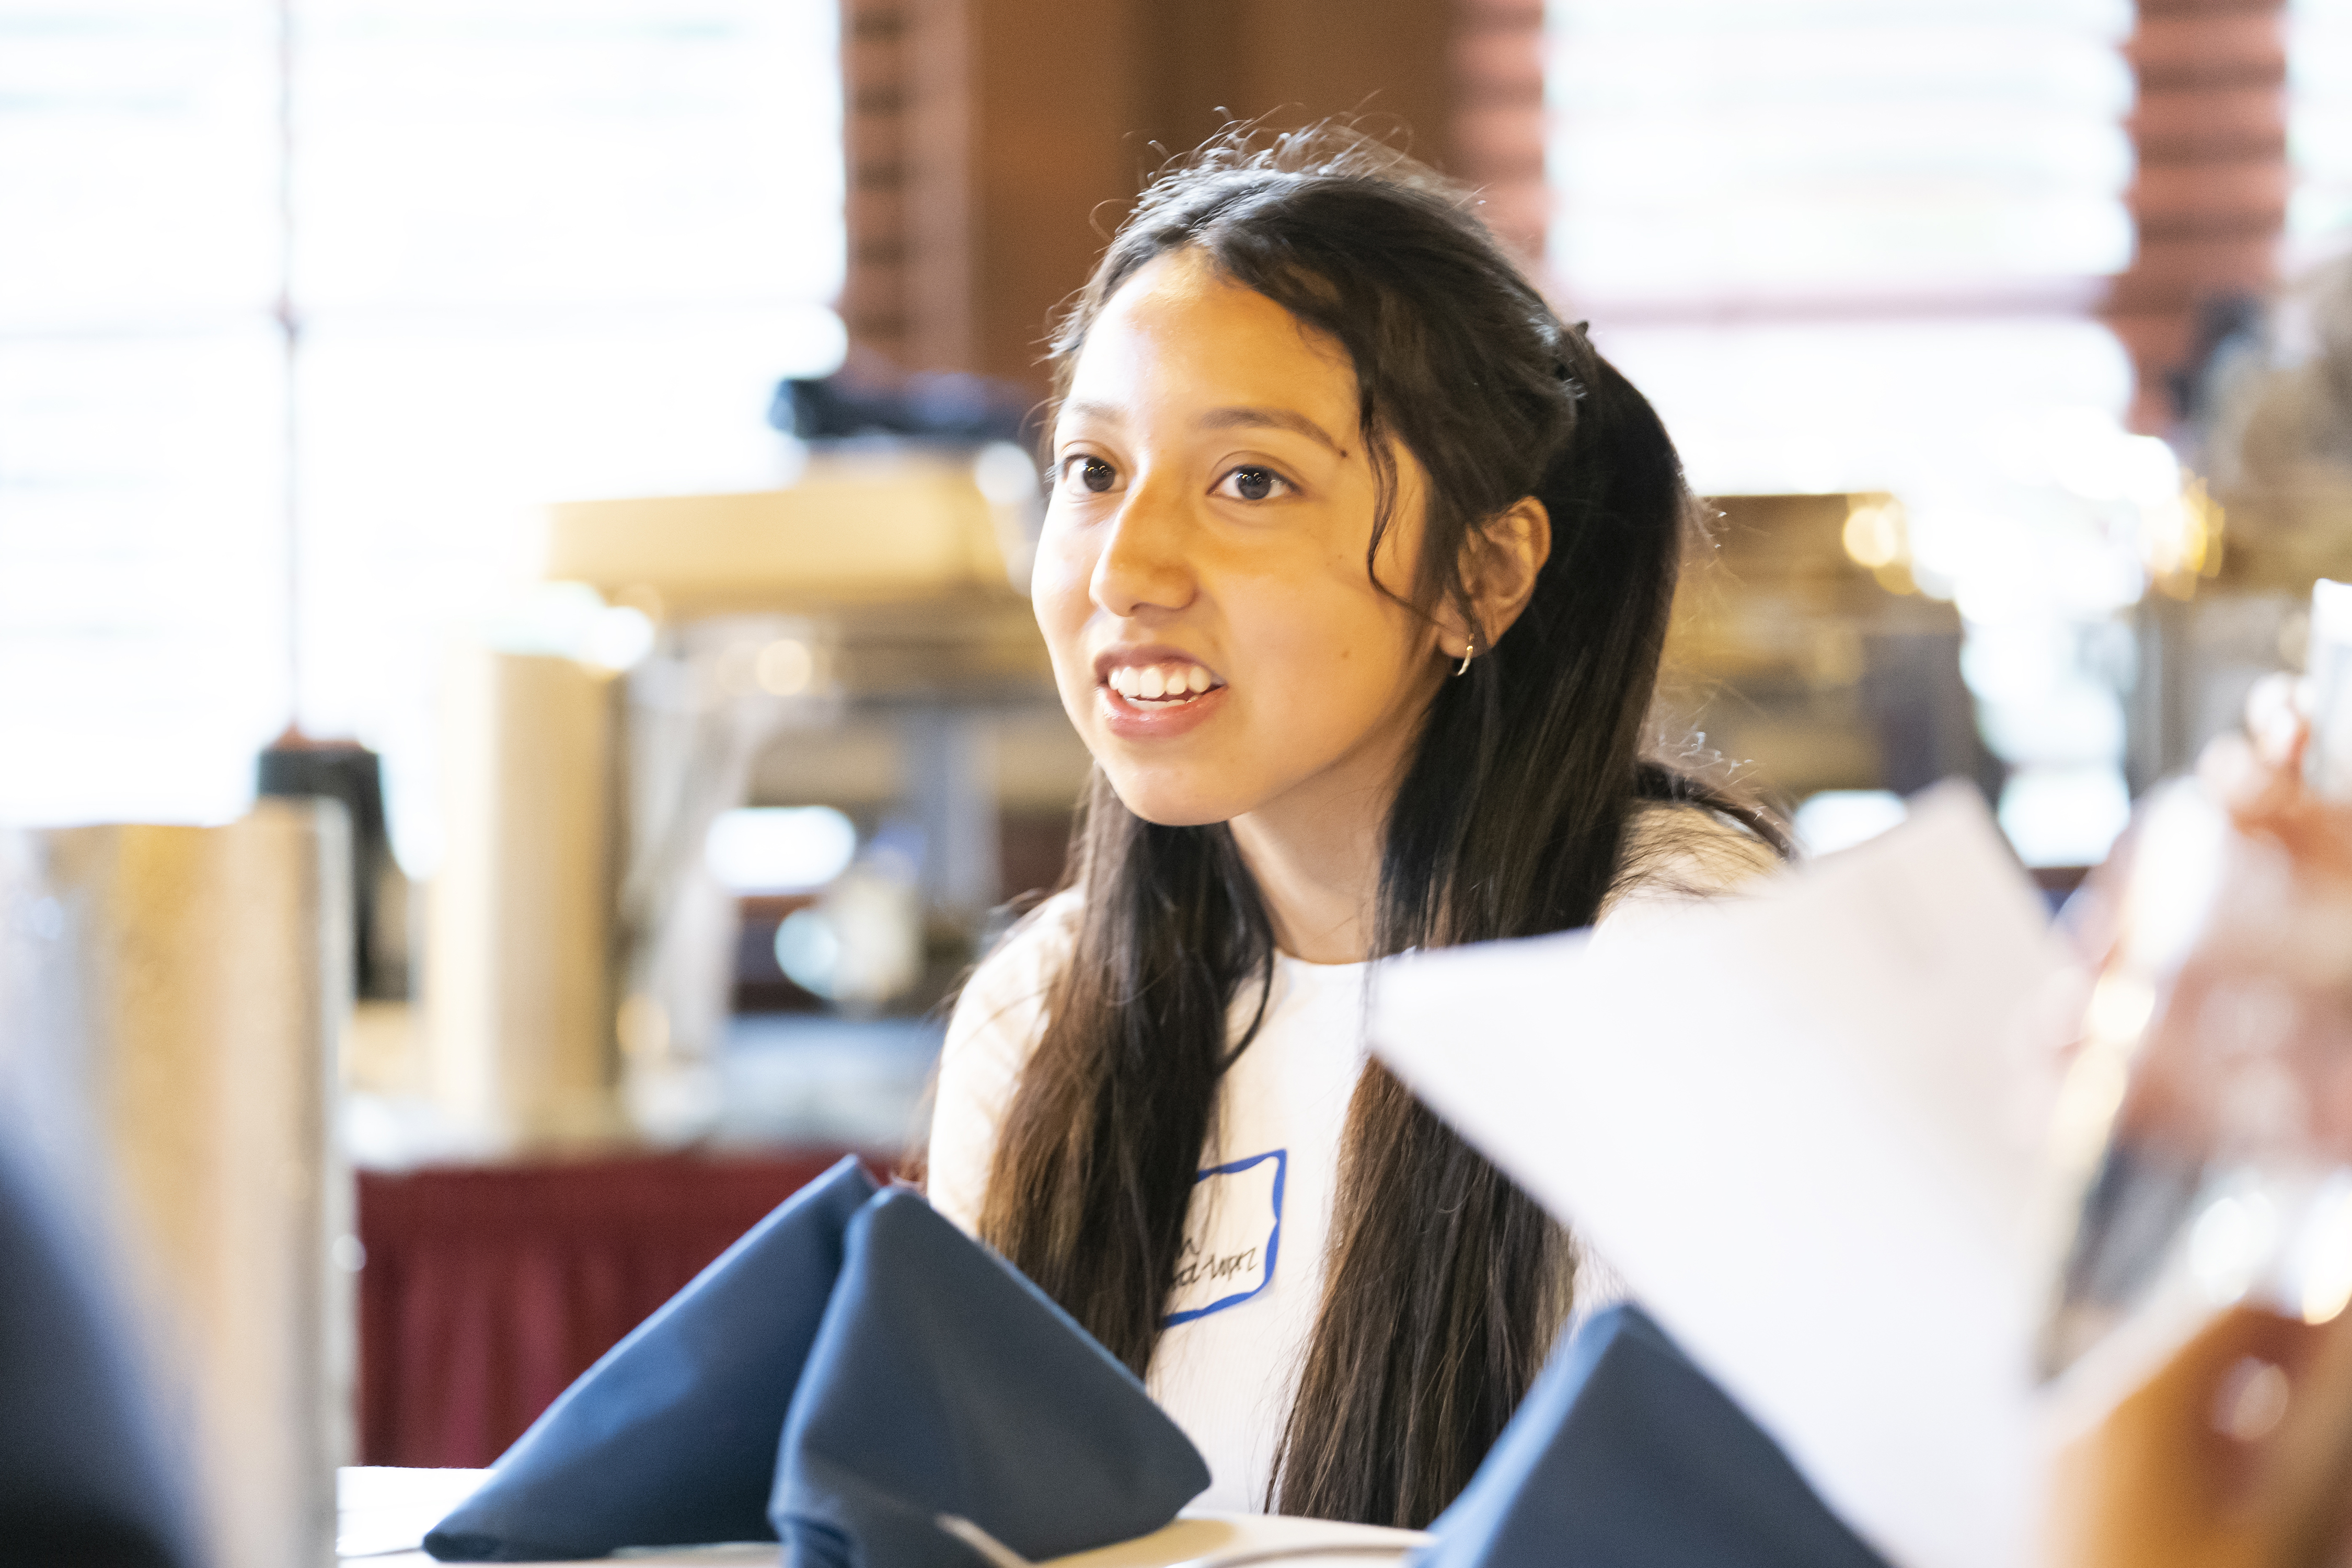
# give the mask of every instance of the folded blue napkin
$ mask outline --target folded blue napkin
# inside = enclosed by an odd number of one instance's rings
[[[1604,1564],[1608,1568],[1886,1568],[1882,1560],[1824,1506],[1772,1441],[1638,1309],[1626,1304],[1599,1312],[1558,1352],[1462,1495],[1431,1527],[1438,1540],[1419,1556],[1414,1568],[1534,1568],[1546,1564]]]
[[[1211,1480],[1202,1458],[1136,1378],[1030,1281],[968,1237],[911,1192],[888,1191],[851,1222],[843,1272],[784,1429],[772,1512],[787,1568],[976,1568],[972,1549],[938,1528],[939,1515],[960,1516],[1032,1561],[1108,1544],[1160,1529]]]
[[[54,1188],[12,1154],[0,1128],[0,1563],[111,1564],[126,1568],[184,1568],[196,1558],[182,1476],[173,1463],[137,1372],[137,1355],[76,1229],[59,1210]]]
[[[874,1182],[850,1156],[774,1210],[581,1376],[496,1463],[485,1485],[425,1538],[426,1552],[442,1560],[519,1562],[597,1557],[619,1548],[772,1539],[766,1514],[780,1433],[841,1268],[845,1228],[877,1190]]]

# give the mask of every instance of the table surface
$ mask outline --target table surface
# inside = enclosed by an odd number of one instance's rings
[[[1392,1568],[1402,1551],[1430,1539],[1412,1531],[1286,1517],[1190,1511],[1162,1530],[1132,1541],[1055,1560],[1056,1568],[1168,1568],[1209,1556],[1314,1549],[1316,1568]],[[352,1468],[340,1473],[339,1562],[372,1568],[433,1568],[433,1561],[417,1547],[422,1536],[441,1516],[478,1488],[487,1470]],[[631,1553],[625,1561],[655,1568],[714,1568],[776,1563],[780,1551],[772,1542]],[[1362,1554],[1334,1554],[1330,1549],[1361,1544]]]

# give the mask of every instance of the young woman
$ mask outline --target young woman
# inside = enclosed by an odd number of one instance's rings
[[[1464,1486],[1538,1371],[1583,1282],[1568,1237],[1366,1056],[1367,959],[1412,949],[1589,926],[1632,883],[1717,886],[1769,862],[1782,842],[1769,823],[1642,757],[1646,719],[1691,506],[1671,444],[1645,401],[1551,311],[1455,193],[1393,153],[1328,132],[1257,150],[1225,142],[1147,192],[1058,335],[1051,492],[1033,594],[1066,708],[1097,763],[1066,884],[982,963],[957,1005],[940,1069],[927,1178],[937,1206],[999,1249],[1140,1373],[1211,1461],[1211,1505],[1420,1526]]]

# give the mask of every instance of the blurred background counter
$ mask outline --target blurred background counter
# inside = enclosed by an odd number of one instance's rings
[[[942,1037],[941,1002],[976,956],[991,914],[1013,893],[1055,880],[1086,759],[1065,724],[1021,586],[1038,501],[1031,461],[1012,447],[884,440],[828,445],[789,491],[555,507],[548,517],[550,585],[527,597],[510,624],[448,662],[441,808],[450,847],[423,911],[424,995],[362,1003],[353,1021],[341,1132],[359,1171],[361,1462],[413,1465],[486,1465],[576,1375],[764,1213],[846,1151],[887,1170],[921,1140],[924,1091]]]

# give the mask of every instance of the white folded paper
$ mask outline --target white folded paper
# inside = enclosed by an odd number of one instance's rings
[[[1374,1048],[1424,1100],[1574,1228],[1622,1275],[1633,1295],[1786,1450],[1821,1495],[1884,1554],[1904,1568],[2010,1568],[2031,1560],[2034,1512],[2032,1340],[2045,1284],[2039,1129],[2020,1109],[2016,1026],[2064,962],[2040,904],[1973,790],[1947,785],[1918,798],[1907,823],[1872,842],[1708,902],[1630,912],[1600,930],[1396,959],[1378,980]]]

